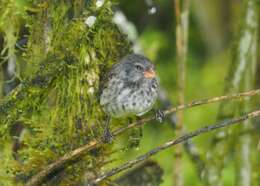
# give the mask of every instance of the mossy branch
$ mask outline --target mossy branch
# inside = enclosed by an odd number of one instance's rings
[[[197,136],[217,129],[237,124],[243,124],[240,122],[250,119],[255,118],[259,116],[260,116],[260,110],[256,110],[247,114],[234,118],[221,121],[215,124],[206,126],[194,131],[184,135],[176,139],[168,141],[162,145],[155,148],[140,156],[139,156],[133,160],[131,160],[101,175],[89,184],[91,185],[95,185],[99,183],[103,180],[114,175],[119,173],[132,167],[145,160],[163,150],[181,143],[185,142],[190,139]]]
[[[45,167],[44,169],[30,179],[27,183],[28,186],[31,186],[38,185],[44,181],[48,175],[49,175],[55,171],[65,166],[69,163],[72,163],[75,159],[80,157],[84,155],[91,150],[96,148],[103,144],[101,139],[96,139],[98,140],[93,140],[83,146],[80,147],[68,153],[67,153],[59,159]],[[185,104],[165,110],[163,114],[168,115],[174,112],[201,105],[213,103],[221,101],[225,101],[235,99],[241,99],[243,98],[255,96],[260,94],[260,89],[256,89],[258,90],[253,90],[246,92],[228,95],[199,100],[193,101],[190,103]],[[152,117],[148,117],[143,119],[136,122],[134,122],[125,127],[120,128],[114,131],[112,135],[116,136],[123,133],[127,130],[135,127],[139,127],[156,118],[153,115]]]

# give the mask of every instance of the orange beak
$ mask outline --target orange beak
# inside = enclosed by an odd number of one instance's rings
[[[145,78],[149,78],[150,79],[155,78],[156,74],[155,74],[154,70],[150,69],[151,70],[145,71],[143,73]]]

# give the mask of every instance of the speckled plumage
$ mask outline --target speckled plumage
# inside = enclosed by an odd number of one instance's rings
[[[143,75],[145,71],[154,70],[154,66],[148,59],[141,55],[135,54],[130,54],[122,59],[119,63],[114,64],[110,70],[105,77],[100,98],[100,103],[104,111],[109,115],[113,117],[120,117],[130,115],[136,115],[140,116],[147,112],[151,109],[155,102],[157,98],[158,94],[158,83],[156,78],[147,78]]]

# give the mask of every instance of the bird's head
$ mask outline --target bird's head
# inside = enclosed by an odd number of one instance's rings
[[[150,61],[150,60],[143,56],[138,54],[131,54],[123,58],[121,62],[122,74],[127,81],[132,82],[150,81],[156,78],[156,76],[154,66]]]

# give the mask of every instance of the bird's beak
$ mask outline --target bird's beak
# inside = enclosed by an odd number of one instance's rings
[[[149,69],[149,70],[143,72],[145,78],[146,78],[150,79],[155,78],[156,75],[153,69]]]

